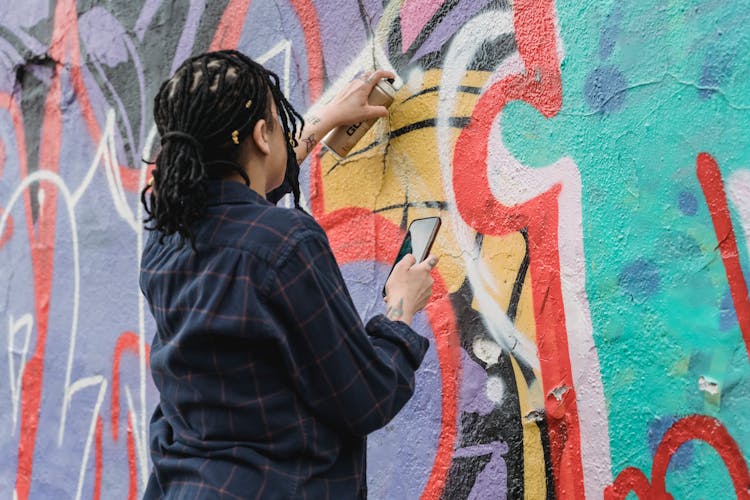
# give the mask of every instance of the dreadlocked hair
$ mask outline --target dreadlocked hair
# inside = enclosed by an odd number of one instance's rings
[[[283,186],[270,194],[269,199],[275,203],[286,192],[293,192],[295,205],[299,209],[299,170],[293,148],[297,146],[297,137],[304,125],[303,117],[296,112],[280,90],[278,76],[238,51],[227,50],[205,53],[188,59],[178,68],[173,77],[163,82],[154,100],[154,119],[161,138],[161,148],[154,162],[153,178],[141,193],[141,199],[147,216],[144,221],[146,229],[161,231],[161,242],[166,236],[178,233],[183,244],[187,239],[195,249],[194,235],[190,225],[205,216],[207,209],[205,180],[225,176],[228,170],[238,172],[249,186],[249,178],[237,161],[241,143],[252,131],[258,120],[265,119],[271,129],[277,125],[272,118],[269,96],[275,102],[287,141],[287,170]]]

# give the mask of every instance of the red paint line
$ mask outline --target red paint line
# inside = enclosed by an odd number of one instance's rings
[[[8,213],[7,220],[5,229],[0,236],[0,249],[2,249],[5,244],[9,241],[13,234],[14,228],[14,222],[12,216]],[[1,207],[0,210],[0,218],[2,218],[4,211]]]
[[[127,418],[127,448],[129,485],[128,496],[128,500],[136,500],[137,496],[137,474],[136,459],[134,435],[133,436],[132,414],[128,411]]]
[[[441,377],[442,407],[440,436],[430,475],[422,495],[423,499],[439,498],[444,488],[452,460],[457,433],[458,395],[461,367],[459,336],[455,315],[445,284],[436,271],[433,295],[426,309],[435,340]],[[404,235],[397,226],[380,215],[362,208],[350,207],[332,212],[321,218],[319,222],[326,232],[339,265],[361,261],[374,261],[390,264],[396,256],[398,243]]]
[[[308,67],[308,78],[310,98],[310,103],[314,103],[322,95],[324,83],[324,69],[322,39],[317,11],[311,0],[290,0],[300,21],[305,39]],[[310,208],[313,216],[317,218],[325,214],[324,193],[322,179],[322,171],[320,158],[322,148],[319,143],[310,154]]]
[[[673,498],[666,490],[665,480],[670,460],[682,445],[692,440],[701,440],[708,444],[719,454],[729,473],[738,500],[750,500],[750,473],[740,448],[719,420],[705,415],[691,415],[674,423],[663,436],[655,454],[652,468],[653,484],[649,485],[647,478],[639,469],[632,467],[625,468],[617,477],[613,484],[605,489],[605,500],[624,500],[632,490],[641,500],[672,500]]]
[[[643,500],[648,499],[651,490],[651,486],[648,480],[641,470],[634,467],[626,467],[617,477],[613,484],[604,489],[604,500],[625,500],[631,491],[635,493],[639,499]]]
[[[665,479],[670,459],[677,451],[682,444],[695,439],[704,441],[716,450],[724,462],[733,483],[738,500],[750,500],[750,474],[740,449],[727,430],[719,420],[708,416],[700,415],[691,415],[676,422],[665,434],[655,454],[652,471],[653,479],[652,492],[657,497],[668,498],[665,488]]]
[[[17,152],[17,156],[19,163],[22,177],[26,177],[28,172],[25,136],[22,113],[19,104],[11,94],[5,93],[0,93],[0,109],[6,109],[10,115],[14,127],[16,136],[15,140]],[[14,230],[14,220],[9,213],[5,231],[0,237],[0,249],[9,241],[13,234]],[[0,177],[2,177],[2,172],[7,159],[7,152],[4,143],[0,142],[0,146],[2,146],[2,158],[0,158]],[[27,210],[27,224],[30,224],[30,210]],[[3,208],[0,208],[0,218],[3,213]]]
[[[38,428],[43,382],[44,362],[49,316],[49,305],[53,272],[57,194],[57,188],[52,183],[40,182],[39,188],[45,191],[45,202],[39,206],[39,214],[36,229],[32,221],[30,193],[27,189],[25,198],[32,259],[37,335],[34,351],[25,368],[22,378],[21,413],[21,428],[18,449],[16,488],[19,500],[26,500],[30,493],[34,453]],[[39,168],[55,172],[59,170],[60,141],[62,130],[61,104],[62,86],[60,74],[61,66],[56,66],[46,101],[41,136],[50,140],[41,141],[39,152],[40,163]],[[67,61],[66,41],[70,22],[75,23],[76,19],[75,3],[70,0],[62,0],[56,4],[52,41],[49,51],[51,57],[58,61]],[[21,175],[26,178],[29,172],[24,170]]]
[[[304,35],[307,54],[309,87],[310,91],[310,103],[315,102],[322,94],[324,79],[324,71],[322,47],[322,39],[318,17],[316,10],[311,0],[289,0],[296,13],[300,21]]]
[[[530,104],[546,117],[555,116],[562,104],[562,89],[554,21],[554,4],[552,0],[518,0],[514,6],[514,26],[518,48],[525,67],[524,73],[511,75],[493,85],[479,98],[469,124],[459,135],[454,152],[453,183],[457,207],[462,217],[472,228],[485,235],[500,236],[528,228],[531,267],[530,271],[537,336],[537,346],[543,389],[548,396],[545,403],[550,437],[550,451],[557,498],[584,498],[583,472],[579,421],[570,360],[560,273],[558,242],[558,197],[562,187],[558,185],[534,199],[517,206],[505,206],[496,199],[490,188],[487,169],[488,143],[492,124],[508,102],[520,99]],[[560,399],[552,395],[552,390],[566,388]]]
[[[0,109],[6,109],[9,113],[15,129],[16,137],[16,145],[18,157],[22,174],[25,177],[28,171],[27,162],[27,156],[25,136],[23,121],[23,117],[20,104],[13,95],[0,92]]]
[[[137,356],[139,355],[139,337],[135,332],[127,331],[121,334],[117,339],[113,354],[113,365],[111,378],[112,382],[112,389],[110,405],[111,429],[113,440],[117,443],[119,436],[120,395],[120,364],[123,353],[128,351]],[[145,346],[146,365],[150,365],[150,347],[147,343]]]
[[[231,0],[225,9],[217,28],[211,44],[208,51],[214,51],[228,49],[236,49],[238,46],[245,20],[250,4],[250,0]]]
[[[95,500],[99,500],[101,497],[101,489],[103,466],[103,452],[102,448],[103,434],[103,420],[101,416],[97,416],[95,432],[95,474],[93,498]]]
[[[712,220],[727,278],[738,322],[746,346],[746,350],[750,355],[750,302],[747,285],[743,274],[739,256],[739,252],[719,166],[712,156],[706,153],[700,153],[697,158],[697,176],[702,188]]]

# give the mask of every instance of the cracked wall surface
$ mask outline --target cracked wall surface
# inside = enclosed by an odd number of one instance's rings
[[[277,73],[292,104],[302,112],[324,104],[359,71],[380,67],[396,72],[398,92],[388,118],[378,121],[345,159],[338,161],[319,146],[302,167],[303,205],[324,226],[362,318],[384,311],[380,291],[409,221],[438,214],[444,221],[434,250],[441,255],[433,298],[413,326],[432,343],[417,377],[416,395],[393,421],[368,439],[368,488],[371,499],[625,498],[631,492],[642,498],[749,498],[750,306],[747,288],[750,221],[750,3],[717,1],[402,0],[398,1],[226,0],[207,2],[28,0],[0,6],[0,344],[0,492],[10,498],[138,498],[149,475],[148,422],[157,398],[147,366],[154,325],[137,287],[138,265],[144,235],[139,197],[159,141],[150,115],[157,87],[189,55],[220,48],[238,48]]]

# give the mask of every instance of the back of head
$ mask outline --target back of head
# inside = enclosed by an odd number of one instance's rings
[[[232,172],[239,173],[249,186],[249,178],[237,161],[241,143],[250,135],[257,121],[264,118],[273,127],[270,98],[275,102],[285,135],[292,138],[288,147],[292,161],[299,121],[301,130],[302,118],[292,107],[280,91],[278,76],[238,51],[218,51],[201,54],[186,60],[169,80],[163,82],[154,100],[154,116],[162,146],[156,158],[152,182],[143,190],[141,198],[148,216],[145,221],[149,230],[158,230],[164,235],[179,233],[183,239],[194,243],[190,225],[206,215],[205,181],[212,178],[221,178]],[[299,198],[298,169],[288,167],[286,180],[291,186],[286,190],[294,193],[297,206]]]

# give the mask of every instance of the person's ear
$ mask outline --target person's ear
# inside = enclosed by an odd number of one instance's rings
[[[257,148],[263,153],[267,155],[271,154],[270,133],[267,123],[265,119],[260,119],[255,124],[252,135]]]

